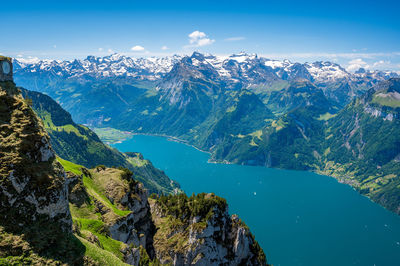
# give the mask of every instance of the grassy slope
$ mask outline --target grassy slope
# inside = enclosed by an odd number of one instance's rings
[[[95,169],[86,170],[81,166],[59,158],[56,159],[63,165],[64,169],[76,175],[82,176],[83,187],[87,194],[87,198],[85,199],[84,203],[79,206],[70,202],[70,208],[77,239],[86,247],[85,256],[102,265],[128,265],[123,262],[123,254],[121,250],[129,248],[125,243],[112,239],[107,232],[107,224],[112,223],[117,219],[132,213],[118,203],[119,196],[123,197],[123,195],[114,196],[114,204],[109,199],[106,192],[110,187],[110,179],[114,185],[125,188],[126,190],[130,189],[130,182],[136,183],[136,181],[127,179],[123,177],[125,171],[120,169],[100,167],[101,171],[99,171],[99,167]],[[140,246],[140,260],[139,265],[160,265],[156,259],[151,260],[144,248]],[[99,202],[105,207],[101,210],[107,212],[103,214],[96,212],[95,201]],[[95,244],[87,239],[93,239],[94,235],[99,241]],[[79,189],[79,185],[75,185],[75,189]]]
[[[101,186],[90,177],[82,172],[83,166],[78,165],[68,161],[58,158],[58,161],[63,165],[64,169],[82,177],[83,184],[88,194],[88,198],[81,206],[77,206],[71,203],[70,208],[72,217],[75,227],[79,228],[79,232],[77,236],[86,247],[86,251],[85,255],[100,263],[104,262],[111,263],[111,265],[122,265],[123,254],[120,250],[126,244],[115,240],[105,234],[105,224],[100,213],[96,213],[95,200],[99,201],[105,205],[108,210],[112,212],[113,217],[123,216],[130,213],[130,211],[122,210],[112,204],[102,192]],[[88,237],[92,234],[98,238],[100,245],[96,245],[85,240],[85,237]]]
[[[108,143],[116,143],[120,141],[123,141],[131,137],[132,137],[132,133],[131,133],[127,131],[122,131],[112,128],[108,127],[104,128],[100,128],[94,127],[96,128],[92,128],[92,129],[99,137],[103,142]]]

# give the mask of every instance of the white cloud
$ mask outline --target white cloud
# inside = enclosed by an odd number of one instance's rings
[[[53,48],[57,48],[57,44],[56,46],[54,43]]]
[[[190,39],[190,43],[194,43],[197,39],[205,38],[206,36],[207,35],[203,32],[197,31],[196,31],[192,32],[192,33],[188,35]]]
[[[360,58],[356,58],[358,59],[354,59],[348,62],[348,65],[346,69],[349,71],[355,71],[359,69],[359,68],[363,68],[368,69],[370,66],[364,61]]]
[[[162,45],[161,50],[167,50],[170,49],[166,46],[163,46]]]
[[[213,40],[206,38],[205,38],[198,40],[197,45],[198,46],[204,46],[212,44],[215,40]]]
[[[108,53],[113,53],[115,52],[111,49],[108,49]]]
[[[18,61],[24,64],[32,64],[37,63],[41,60],[37,57],[35,57],[29,56],[25,58],[21,57],[18,58]]]
[[[240,36],[236,37],[234,37],[226,38],[225,41],[239,41],[244,40],[247,38]]]
[[[98,51],[101,52],[105,49],[102,48],[98,48]]]
[[[203,32],[198,31],[196,30],[188,35],[190,45],[187,47],[198,47],[203,46],[210,45],[215,42],[215,40],[208,38],[208,36]]]
[[[146,49],[142,46],[138,45],[134,46],[130,49],[135,52],[140,52],[145,50]]]
[[[386,62],[383,60],[382,60],[375,62],[373,65],[373,67],[380,66],[380,65],[384,65]]]
[[[390,61],[380,60],[376,62],[373,65],[374,68],[383,68],[387,67],[388,68],[392,68],[393,66]]]

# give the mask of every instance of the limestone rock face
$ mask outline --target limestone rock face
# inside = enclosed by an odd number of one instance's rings
[[[52,223],[59,223],[63,231],[71,231],[72,222],[68,204],[68,194],[65,173],[61,166],[55,159],[55,155],[49,144],[49,138],[40,121],[26,102],[19,93],[13,82],[2,82],[0,92],[0,220],[2,225],[11,227],[15,229],[23,227],[40,220]]]
[[[112,238],[128,244],[132,244],[137,247],[141,246],[147,249],[149,253],[153,254],[152,245],[152,240],[154,228],[151,218],[150,207],[147,198],[148,194],[141,183],[137,183],[133,191],[127,191],[125,195],[119,200],[119,204],[125,206],[131,213],[116,220],[114,224],[110,225],[109,230]]]

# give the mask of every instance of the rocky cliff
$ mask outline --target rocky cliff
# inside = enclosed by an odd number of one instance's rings
[[[44,217],[60,222],[63,230],[67,231],[71,229],[71,220],[68,206],[67,193],[64,170],[55,160],[55,156],[49,144],[49,138],[38,119],[32,110],[25,102],[11,82],[2,85],[0,93],[0,116],[1,174],[2,178],[0,186],[1,203],[0,208],[1,221],[12,220],[18,217],[19,222],[16,226],[21,226]],[[10,208],[15,209],[15,215],[5,215]]]
[[[74,245],[71,232],[72,228],[72,221],[68,204],[68,191],[64,169],[56,160],[55,155],[49,144],[49,138],[40,121],[21,95],[13,82],[1,82],[0,88],[0,206],[0,258],[11,258],[6,263],[14,262],[18,264],[29,254],[29,258],[44,258],[38,261],[33,260],[29,262],[43,263],[52,259],[60,261],[75,261],[81,259],[79,247]],[[61,246],[65,252],[58,252]],[[64,249],[69,247],[69,251]]]

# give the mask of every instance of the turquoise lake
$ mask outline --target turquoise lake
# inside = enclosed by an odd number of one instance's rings
[[[239,215],[248,225],[265,252],[269,263],[276,265],[378,265],[400,265],[400,217],[390,212],[354,191],[350,186],[338,183],[335,179],[309,172],[272,169],[261,167],[218,164],[207,163],[209,155],[194,148],[180,143],[170,141],[162,137],[135,135],[134,137],[113,146],[121,151],[141,152],[146,159],[150,159],[156,167],[164,170],[169,177],[179,182],[183,190],[188,194],[204,192],[212,192],[227,199],[230,213]]]

